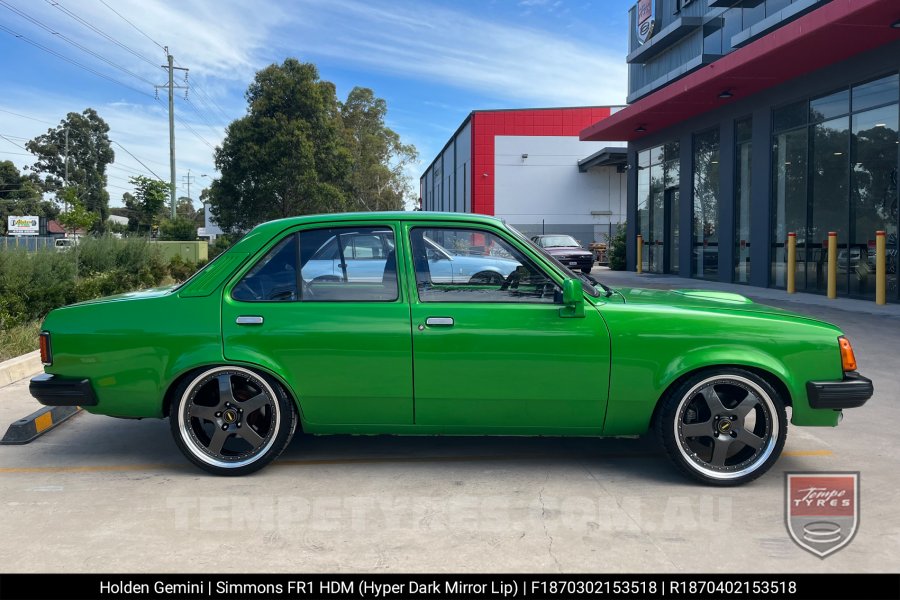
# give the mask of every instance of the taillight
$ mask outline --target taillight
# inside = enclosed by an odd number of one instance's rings
[[[847,372],[850,371],[855,371],[857,368],[857,364],[852,346],[847,338],[843,336],[838,338],[840,347],[842,364],[843,371]]]
[[[50,333],[45,331],[40,333],[39,338],[39,343],[41,362],[45,365],[52,365],[52,355],[50,341]]]

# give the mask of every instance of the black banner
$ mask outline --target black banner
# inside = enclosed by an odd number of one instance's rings
[[[92,600],[96,599],[179,600],[221,599],[226,600],[357,600],[446,599],[457,600],[526,598],[535,600],[550,599],[613,598],[644,599],[728,599],[865,600],[900,600],[900,574],[742,574],[720,575],[686,574],[634,574],[600,575],[578,574],[542,575],[500,574],[329,575],[219,574],[214,575],[82,574],[44,575],[0,574],[0,600]]]

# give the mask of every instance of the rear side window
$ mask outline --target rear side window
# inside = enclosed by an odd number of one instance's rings
[[[398,299],[397,258],[395,252],[395,239],[393,229],[386,227],[368,227],[352,228],[346,227],[305,230],[299,233],[299,258],[301,266],[301,300],[305,302],[336,302],[349,301],[388,302]]]
[[[261,259],[253,267],[232,290],[232,297],[236,300],[248,302],[269,302],[276,301],[284,302],[295,301],[299,299],[297,274],[297,242],[296,235],[290,235],[280,242]]]

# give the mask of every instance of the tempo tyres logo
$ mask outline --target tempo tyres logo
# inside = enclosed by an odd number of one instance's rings
[[[855,535],[859,525],[859,472],[838,472],[834,473],[786,473],[785,486],[785,519],[787,530],[794,541],[802,548],[820,557],[824,558],[848,545]]]

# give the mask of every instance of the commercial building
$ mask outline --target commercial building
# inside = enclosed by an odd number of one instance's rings
[[[875,240],[878,229],[887,232],[887,301],[898,302],[898,123],[900,107],[900,3],[896,0],[640,0],[630,11],[628,106],[580,132],[583,140],[619,139],[628,141],[627,213],[628,268],[635,269],[637,234],[643,237],[643,270],[759,286],[785,287],[787,233],[797,234],[797,290],[824,293],[827,286],[827,233],[837,232],[837,294],[871,299],[874,295]]]
[[[602,241],[625,217],[626,176],[625,145],[603,141],[580,141],[579,134],[584,128],[608,117],[617,107],[580,107],[536,109],[480,111],[470,113],[428,167],[420,180],[421,210],[478,213],[502,217],[528,235],[547,233],[567,233],[586,244],[592,241]]]

